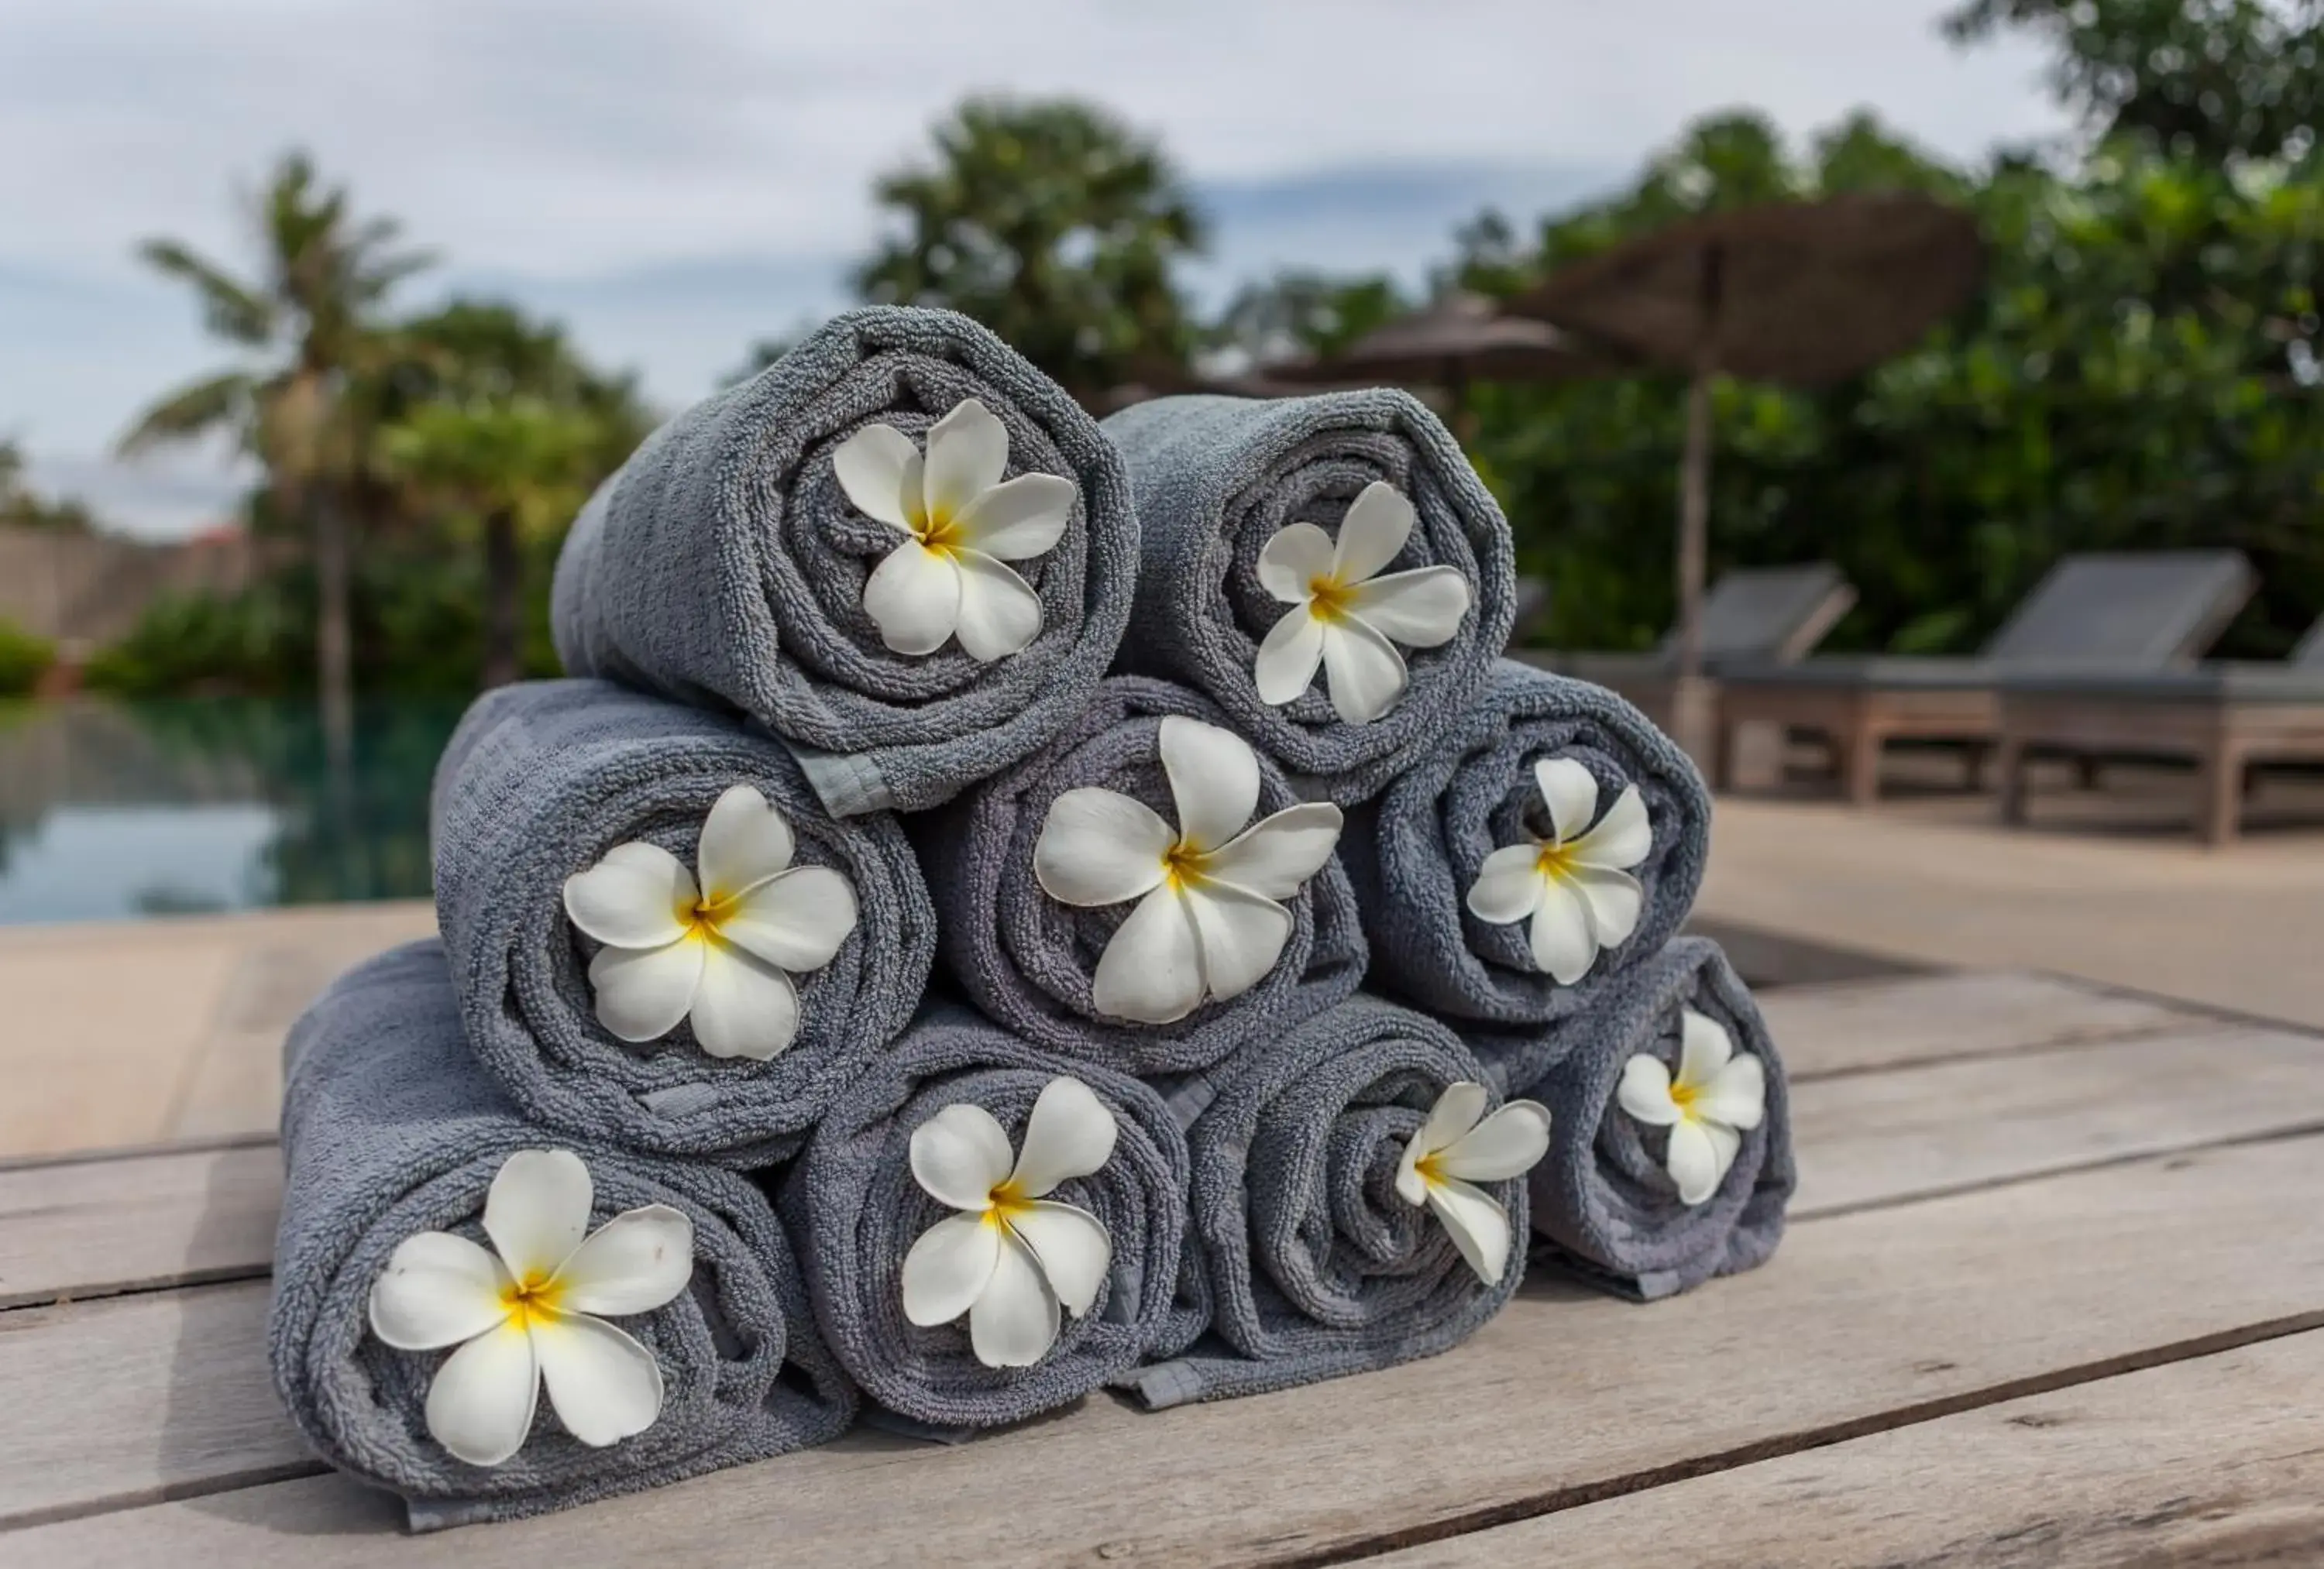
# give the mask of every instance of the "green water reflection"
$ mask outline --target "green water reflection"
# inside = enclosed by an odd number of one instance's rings
[[[320,723],[310,703],[216,698],[143,704],[91,701],[0,706],[0,922],[64,921],[426,895],[429,890],[426,798],[434,764],[461,711],[457,702],[401,702],[360,709],[351,766],[328,768]]]

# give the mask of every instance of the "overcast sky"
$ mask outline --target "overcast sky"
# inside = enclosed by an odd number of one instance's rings
[[[167,233],[241,264],[243,199],[281,148],[305,144],[368,212],[395,214],[447,263],[412,299],[449,288],[496,290],[566,321],[594,356],[641,370],[652,396],[671,408],[706,392],[755,337],[789,329],[843,302],[842,269],[877,233],[869,179],[924,146],[928,124],[969,90],[1076,93],[1103,101],[1167,142],[1217,220],[1214,255],[1191,281],[1208,293],[1283,263],[1423,273],[1456,223],[1490,201],[1524,218],[1618,181],[1697,113],[1751,104],[1801,135],[1863,104],[1935,151],[1960,158],[2060,127],[2038,85],[2039,59],[2016,47],[1956,54],[1936,35],[1931,0],[0,0],[0,432],[24,442],[45,484],[75,490],[140,532],[176,534],[218,517],[229,491],[211,457],[119,468],[102,455],[145,399],[217,362],[188,300],[134,262],[138,238]]]

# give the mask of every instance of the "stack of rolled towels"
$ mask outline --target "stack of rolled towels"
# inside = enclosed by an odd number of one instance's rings
[[[653,435],[580,513],[557,567],[552,627],[569,678],[503,687],[476,701],[441,758],[430,812],[439,934],[343,976],[290,1035],[271,1356],[281,1399],[328,1462],[402,1497],[414,1529],[530,1514],[828,1442],[858,1420],[951,1442],[1110,1390],[1148,1409],[1281,1389],[1450,1350],[1510,1300],[1528,1262],[1647,1301],[1762,1262],[1778,1242],[1793,1174],[1782,1069],[1753,1000],[1713,944],[1679,934],[1706,860],[1710,799],[1686,757],[1615,695],[1499,658],[1513,619],[1513,543],[1499,508],[1428,408],[1389,390],[1274,400],[1166,397],[1098,422],[983,327],[947,312],[881,307],[838,317],[758,377],[697,405]]]

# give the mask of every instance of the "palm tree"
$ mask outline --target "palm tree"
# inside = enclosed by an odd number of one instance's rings
[[[1161,148],[1094,106],[1075,102],[975,98],[936,130],[934,162],[892,171],[876,183],[875,198],[901,219],[899,231],[856,271],[856,287],[873,300],[949,307],[982,321],[1084,400],[1124,381],[1181,370],[1193,346],[1194,332],[1172,269],[1202,251],[1204,227],[1189,195]]]
[[[432,262],[425,253],[398,249],[399,225],[388,219],[355,220],[344,186],[323,187],[308,156],[294,151],[281,161],[255,206],[263,272],[247,281],[175,240],[155,239],[140,247],[146,262],[194,289],[210,333],[242,351],[240,364],[175,390],[144,412],[119,444],[124,454],[224,432],[263,464],[274,515],[309,529],[318,586],[318,676],[327,741],[336,760],[345,760],[352,745],[349,493],[368,465],[376,431],[349,391],[351,382],[383,367],[392,353],[381,313],[397,284]]]

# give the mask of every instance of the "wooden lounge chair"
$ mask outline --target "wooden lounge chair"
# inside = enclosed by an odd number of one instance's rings
[[[2200,775],[2197,830],[2206,843],[2224,844],[2238,834],[2249,768],[2266,762],[2324,762],[2324,617],[2319,619],[2284,663],[2221,662],[2142,674],[2061,670],[2029,673],[2006,679],[2000,693],[2000,764],[2003,816],[2013,824],[2028,821],[2028,763],[2043,754],[2191,757]]]
[[[2190,665],[2231,620],[2257,585],[2255,573],[2239,551],[2221,550],[2081,555],[2059,561],[1977,657],[1825,657],[1733,665],[1721,672],[1722,755],[1733,755],[1735,731],[1755,722],[1821,733],[1831,745],[1844,794],[1853,803],[1868,803],[1878,796],[1881,754],[1890,739],[1950,741],[1969,748],[1973,784],[1984,754],[2000,739],[2000,684],[2011,676],[2053,670],[2121,675],[2167,671]]]
[[[1855,602],[1856,592],[1830,562],[1790,566],[1736,569],[1721,575],[1703,601],[1702,655],[1705,674],[1715,679],[1723,667],[1738,662],[1786,663],[1804,657]],[[1660,724],[1668,725],[1676,667],[1675,632],[1655,649],[1646,653],[1564,652],[1512,648],[1512,657],[1613,689]]]

